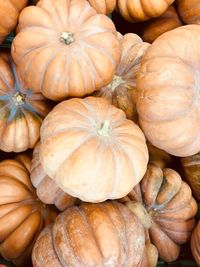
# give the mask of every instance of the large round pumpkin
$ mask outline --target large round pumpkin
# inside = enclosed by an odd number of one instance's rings
[[[123,197],[141,180],[147,168],[148,156],[148,152],[144,136],[141,130],[134,122],[127,120],[124,112],[110,104],[106,99],[95,97],[89,97],[82,99],[76,98],[64,101],[58,104],[48,115],[42,124],[41,135],[40,160],[46,174],[55,180],[59,187],[71,195],[77,197],[83,201],[96,202]]]
[[[199,133],[200,129],[199,86],[200,52],[199,48],[200,36],[200,26],[196,25],[188,25],[177,28],[162,35],[153,43],[144,56],[141,65],[140,74],[139,72],[137,83],[138,94],[137,99],[137,108],[140,124],[148,140],[154,145],[164,150],[173,155],[180,156],[187,156],[192,155],[200,151],[200,137]]]
[[[200,221],[199,221],[192,234],[191,239],[191,248],[192,254],[195,260],[199,267],[200,265],[200,250],[199,252],[200,244]]]
[[[168,6],[172,4],[175,0],[147,0],[149,1],[143,0],[117,0],[117,8],[121,15],[127,20],[131,22],[142,21],[148,20],[149,19],[153,17],[157,17],[161,15],[167,10]]]
[[[36,189],[36,193],[39,199],[44,203],[49,204],[53,204],[60,210],[64,210],[68,207],[71,206],[77,202],[77,199],[64,192],[63,190],[58,187],[54,180],[53,181],[50,177],[46,175],[40,162],[39,153],[40,146],[40,142],[39,141],[33,152],[33,157],[31,167],[30,175],[31,181],[34,186]]]
[[[96,13],[86,0],[40,0],[36,6],[31,6],[24,9],[20,16],[18,27],[19,31],[13,42],[12,49],[12,55],[23,79],[30,88],[32,88],[37,92],[42,92],[43,95],[52,100],[61,100],[69,97],[76,96],[81,97],[90,94],[94,91],[99,89],[109,83],[113,78],[116,66],[120,59],[120,45],[117,39],[115,26],[111,20],[104,15]]]
[[[19,152],[24,151],[29,148],[33,148],[38,140],[39,139],[41,123],[43,119],[47,114],[49,110],[48,104],[44,98],[40,93],[35,93],[21,82],[17,73],[16,68],[9,54],[4,53],[0,53],[0,149],[6,152],[12,152],[10,151]]]
[[[106,99],[112,104],[121,109],[126,113],[127,118],[137,122],[136,99],[136,80],[141,61],[143,56],[150,45],[147,43],[143,42],[141,38],[137,35],[132,33],[128,33],[123,36],[120,33],[118,36],[122,49],[122,53],[120,62],[115,72],[115,75],[111,83],[97,91],[93,94],[96,96],[102,97]]]
[[[69,208],[59,215],[52,227],[47,227],[43,230],[38,238],[33,250],[32,259],[34,267],[59,267],[63,266],[102,267],[110,266],[115,267],[131,267],[140,266],[144,249],[144,231],[142,226],[136,217],[122,204],[114,202],[105,202],[100,204],[92,204],[84,203],[77,207],[73,207]]]
[[[98,13],[104,14],[104,15],[112,13],[115,8],[116,4],[116,0],[88,0],[88,1],[90,4],[97,12]]]
[[[44,224],[51,222],[55,216],[55,212],[39,202],[36,196],[34,188],[33,188],[29,177],[31,160],[27,155],[20,155],[15,159],[11,159],[0,162],[0,227],[0,254],[8,260],[12,261],[16,264],[21,266],[23,264],[28,267],[28,261],[31,253],[32,247],[36,238]]]
[[[29,0],[1,0],[0,3],[0,43],[2,43],[5,37],[14,29],[17,24],[20,11],[27,5],[28,1]]]
[[[200,24],[200,4],[199,0],[177,0],[177,7],[179,14],[183,21],[187,24]]]

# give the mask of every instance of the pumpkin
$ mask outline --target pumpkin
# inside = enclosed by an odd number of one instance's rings
[[[163,34],[157,39],[153,43],[143,58],[137,82],[137,108],[140,124],[148,140],[155,146],[166,151],[170,154],[177,156],[184,157],[192,155],[200,151],[200,134],[199,136],[200,126],[199,120],[200,112],[198,102],[198,73],[200,58],[200,51],[198,45],[200,38],[200,26],[196,25],[186,25]]]
[[[96,13],[86,0],[40,0],[36,6],[30,6],[24,9],[19,18],[19,32],[15,38],[12,45],[12,55],[22,77],[26,84],[36,92],[42,92],[43,95],[52,100],[62,100],[68,97],[82,97],[99,89],[110,82],[114,76],[116,66],[120,59],[120,45],[116,35],[116,30],[112,21],[104,15]],[[68,10],[66,13],[62,10]]]
[[[0,43],[2,43],[5,38],[15,27],[17,25],[19,14],[23,8],[27,5],[28,1],[29,0],[4,0],[0,1]]]
[[[33,245],[37,236],[44,225],[52,222],[56,215],[55,211],[39,202],[37,198],[29,177],[30,175],[30,169],[31,159],[26,155],[20,155],[15,159],[11,159],[0,161],[0,193],[1,197],[0,204],[0,254],[6,259],[11,261],[20,266],[24,263],[26,267],[30,256]]]
[[[21,152],[34,147],[39,138],[40,133],[40,129],[41,123],[43,119],[48,113],[50,108],[44,97],[39,93],[35,93],[27,87],[26,87],[17,74],[16,67],[8,53],[0,53],[0,149],[6,152]]]
[[[191,251],[193,256],[195,260],[199,267],[200,263],[200,254],[199,250],[200,244],[200,221],[198,221],[198,223],[194,230],[192,234],[190,243],[191,245]]]
[[[40,143],[39,141],[33,152],[33,157],[31,167],[30,175],[31,181],[33,185],[36,189],[36,193],[38,197],[43,203],[50,204],[54,204],[59,210],[63,210],[70,206],[71,206],[77,202],[77,199],[73,197],[62,191],[50,177],[46,175],[40,162],[39,155]]]
[[[173,6],[169,6],[165,13],[160,16],[161,17],[150,19],[152,20],[147,21],[143,29],[142,34],[142,39],[147,42],[151,43],[161,35],[164,33],[174,29],[182,25],[182,23],[174,7]]]
[[[32,255],[33,267],[52,267],[71,266],[94,267],[104,267],[108,266],[117,267],[128,267],[139,266],[144,250],[144,231],[142,226],[136,216],[129,211],[123,204],[115,202],[106,202],[99,204],[84,203],[77,207],[72,207],[59,214],[53,226],[47,227],[42,231],[35,244]]]
[[[197,204],[192,195],[190,187],[183,181],[178,173],[172,169],[168,168],[161,169],[161,168],[153,164],[149,164],[145,175],[141,182],[131,191],[127,197],[120,201],[125,202],[127,207],[137,216],[148,231],[148,237],[153,245],[157,248],[160,258],[167,262],[175,261],[178,258],[180,250],[180,245],[186,243],[190,238],[193,229],[195,225],[195,221],[194,217],[197,211]]]
[[[90,4],[97,12],[98,13],[104,14],[104,15],[112,13],[115,8],[116,4],[116,0],[100,0],[102,1],[96,0],[88,0],[88,1]]]
[[[177,9],[179,14],[183,21],[187,24],[200,24],[200,4],[198,0],[177,0]]]
[[[147,0],[149,1],[143,0],[117,0],[117,8],[121,15],[127,20],[131,22],[142,21],[148,20],[149,19],[153,17],[157,17],[161,15],[167,10],[168,6],[172,4],[175,0]]]
[[[151,144],[149,143],[147,143],[149,154],[149,163],[152,164],[153,164],[161,168],[162,169],[167,166],[171,163],[172,159],[170,155],[164,151],[157,148]]]
[[[141,38],[137,35],[132,33],[128,33],[123,36],[119,33],[118,37],[120,41],[122,49],[122,53],[120,62],[116,69],[114,78],[111,83],[97,91],[93,94],[96,96],[102,97],[108,100],[112,104],[121,109],[126,113],[127,118],[132,120],[136,122],[137,120],[137,113],[135,104],[136,100],[136,79],[140,65],[142,57],[150,45],[148,43],[144,43]]]
[[[49,176],[54,179],[60,188],[67,193],[84,201],[93,202],[101,202],[107,199],[115,199],[125,196],[142,178],[147,168],[148,156],[148,152],[144,136],[141,130],[134,122],[127,120],[124,112],[110,104],[106,99],[95,97],[88,97],[83,99],[73,98],[59,103],[48,115],[43,122],[41,129],[41,136],[40,159],[45,172]]]

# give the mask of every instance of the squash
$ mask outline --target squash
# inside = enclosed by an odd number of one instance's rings
[[[102,14],[107,15],[111,13],[112,13],[116,6],[116,0],[100,0],[102,1],[96,0],[88,0],[88,1],[92,7],[96,10],[97,13],[101,13]]]
[[[115,267],[128,267],[139,266],[144,250],[144,231],[142,226],[136,216],[130,212],[128,208],[121,204],[113,201],[114,202],[106,202],[99,204],[84,203],[77,207],[72,207],[59,214],[53,226],[46,227],[39,236],[35,244],[32,255],[33,267],[59,267],[63,266],[102,267],[110,266]]]
[[[111,83],[97,91],[93,95],[105,98],[112,104],[121,109],[126,113],[127,118],[132,120],[136,122],[137,121],[136,100],[136,79],[140,65],[142,57],[150,45],[148,43],[144,43],[141,38],[137,35],[132,33],[128,33],[123,36],[120,33],[118,36],[122,49],[122,54],[120,62],[116,69],[114,78]]]
[[[198,221],[198,223],[194,230],[192,234],[190,243],[191,247],[191,251],[193,256],[195,260],[199,267],[200,263],[200,254],[199,250],[200,244],[200,221]]]
[[[160,16],[161,17],[154,18],[146,22],[146,23],[143,28],[142,33],[142,39],[147,42],[151,43],[161,35],[164,33],[174,29],[183,25],[183,24],[179,18],[179,17],[174,7],[172,5],[170,6],[169,6],[165,13]]]
[[[115,199],[120,198],[128,194],[132,189],[142,178],[147,168],[148,156],[148,152],[144,136],[141,130],[134,122],[127,120],[124,112],[110,104],[106,99],[95,97],[88,97],[83,99],[73,98],[59,103],[47,116],[43,122],[41,129],[41,136],[40,159],[45,172],[48,176],[55,180],[59,187],[67,193],[84,201],[93,202],[101,202],[107,199]]]
[[[154,17],[157,17],[161,15],[167,10],[168,6],[172,4],[175,0],[147,0],[149,1],[143,0],[117,0],[117,8],[121,15],[127,20],[131,22],[144,21]]]
[[[198,84],[200,57],[200,52],[198,44],[200,40],[200,25],[186,25],[165,33],[155,40],[143,58],[137,82],[137,109],[139,117],[139,122],[148,140],[155,146],[173,155],[183,157],[192,155],[200,151],[200,122],[199,124],[200,111],[198,103],[199,99]]]
[[[187,24],[200,24],[200,4],[198,0],[177,0],[177,9],[179,14],[183,21]]]
[[[29,266],[27,262],[29,261],[32,248],[36,238],[43,226],[53,221],[56,216],[55,211],[39,202],[36,196],[29,177],[31,160],[27,155],[21,154],[15,159],[4,160],[0,162],[0,193],[1,197],[0,202],[0,253],[4,258],[13,262],[17,265],[22,266],[22,264]]]
[[[23,8],[27,5],[28,1],[29,0],[4,0],[0,1],[0,43],[2,43],[5,38],[15,27],[17,25],[19,14]]]
[[[16,67],[8,53],[0,53],[0,149],[6,152],[21,152],[34,147],[39,138],[40,132],[40,128],[42,120],[46,116],[50,109],[49,105],[43,96],[39,93],[34,93],[30,88],[26,87],[19,77],[17,73]]]
[[[71,196],[64,192],[56,185],[55,181],[45,174],[45,173],[40,162],[39,156],[40,142],[38,142],[33,152],[33,156],[31,166],[30,176],[32,184],[36,189],[36,193],[38,197],[43,203],[48,204],[54,204],[60,211],[64,210],[68,207],[74,205],[77,201],[78,203],[77,199]]]
[[[19,73],[28,86],[36,92],[40,92],[46,97],[50,99],[59,101],[70,97],[82,97],[89,94],[99,89],[107,84],[113,79],[116,67],[120,59],[120,46],[115,27],[112,21],[104,15],[96,13],[86,0],[40,0],[36,6],[30,6],[24,9],[20,16],[18,28],[19,32],[15,38],[12,45],[12,55],[16,64],[18,65]],[[68,10],[66,13],[62,10]]]

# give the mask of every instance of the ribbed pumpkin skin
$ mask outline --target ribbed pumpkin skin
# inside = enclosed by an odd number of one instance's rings
[[[169,6],[169,7],[164,14],[157,18],[154,18],[149,21],[147,21],[142,33],[142,39],[147,42],[151,43],[161,35],[164,33],[174,29],[183,25],[177,14],[175,9],[173,6]]]
[[[122,49],[122,53],[120,62],[116,69],[115,75],[113,81],[108,85],[95,92],[94,95],[97,96],[102,97],[106,99],[112,104],[121,109],[126,113],[127,118],[132,120],[136,122],[137,121],[136,100],[136,79],[140,66],[141,60],[143,56],[149,47],[150,45],[147,43],[143,42],[141,38],[137,35],[132,33],[128,33],[123,36],[120,33],[118,36]]]
[[[136,217],[122,204],[114,202],[107,202],[99,204],[82,204],[78,207],[71,207],[66,210],[57,217],[55,223],[52,228],[48,227],[43,230],[38,238],[33,250],[32,259],[34,267],[55,267],[67,266],[76,267],[80,266],[85,267],[102,267],[106,266],[119,267],[137,267],[141,260],[144,248],[144,231],[142,226]]]
[[[117,0],[117,8],[121,15],[127,20],[131,22],[142,21],[148,20],[149,19],[153,17],[157,17],[161,15],[167,10],[168,6],[172,4],[175,0],[124,0]]]
[[[60,103],[48,114],[43,123],[41,129],[41,137],[40,160],[46,174],[56,181],[56,182],[63,191],[84,201],[93,202],[101,202],[107,199],[115,199],[125,196],[142,178],[146,170],[148,159],[148,152],[144,136],[139,127],[131,121],[126,119],[125,113],[121,110],[108,103],[105,99],[96,97],[89,97],[82,99],[76,98],[64,101]]]
[[[29,176],[31,160],[27,155],[19,155],[16,159],[0,161],[0,193],[1,197],[0,202],[0,254],[5,258],[21,266],[29,259],[34,241],[44,224],[51,222],[56,215],[54,211],[46,208],[38,202],[34,189],[32,186]]]
[[[102,14],[107,15],[111,13],[112,13],[116,6],[116,0],[100,0],[102,1],[96,0],[88,0],[88,1],[92,7],[96,10],[97,13],[101,13]]]
[[[177,0],[177,6],[178,12],[183,21],[187,24],[200,24],[200,2],[197,0]]]
[[[62,100],[68,97],[82,97],[91,93],[109,83],[113,78],[116,66],[120,59],[120,45],[117,39],[115,26],[111,20],[104,15],[96,13],[86,0],[40,0],[36,6],[31,6],[24,9],[19,18],[19,32],[15,38],[12,45],[12,55],[16,63],[19,67],[19,71],[26,84],[37,92],[42,92],[43,95],[52,100]]]
[[[5,37],[14,29],[17,24],[18,19],[20,11],[27,5],[28,1],[29,0],[1,0],[0,3],[0,43],[2,43]]]
[[[33,157],[31,165],[31,170],[30,175],[31,181],[33,185],[36,189],[36,193],[39,199],[44,203],[49,204],[54,204],[60,211],[64,210],[68,207],[72,206],[77,200],[77,199],[71,196],[66,193],[56,185],[55,181],[45,174],[45,173],[40,162],[39,156],[40,142],[38,142],[38,143],[34,149],[33,153]]]
[[[23,84],[19,79],[19,77],[16,71],[16,68],[9,54],[4,53],[0,53],[0,149],[6,152],[21,152],[34,147],[39,138],[40,132],[40,128],[42,120],[46,116],[50,109],[47,102],[43,96],[39,93],[34,93]]]
[[[192,234],[191,239],[191,248],[192,254],[195,260],[199,267],[200,263],[200,254],[199,250],[200,246],[200,221],[199,221]]]
[[[199,89],[199,78],[200,52],[199,48],[200,36],[200,26],[196,25],[182,26],[169,32],[163,34],[152,44],[143,58],[140,71],[137,82],[137,108],[140,124],[148,140],[155,146],[166,151],[171,154],[177,156],[184,157],[192,155],[200,151],[200,137],[199,133],[200,129]]]

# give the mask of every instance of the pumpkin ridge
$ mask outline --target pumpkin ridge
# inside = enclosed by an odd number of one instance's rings
[[[61,266],[61,267],[65,267],[65,265],[63,265],[57,253],[55,246],[53,234],[53,229],[52,225],[50,225],[49,230],[51,237],[52,242],[51,242],[53,249],[53,250],[57,257],[57,259],[59,262]],[[42,266],[42,261],[43,261],[41,256],[41,264]]]

